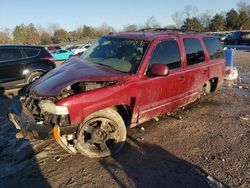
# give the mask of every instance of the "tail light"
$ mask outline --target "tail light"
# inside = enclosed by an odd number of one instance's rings
[[[55,59],[54,61],[53,57],[49,56],[47,56],[42,59],[47,60],[53,63],[55,63]]]

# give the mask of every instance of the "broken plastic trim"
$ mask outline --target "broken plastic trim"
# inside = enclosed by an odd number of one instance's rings
[[[74,146],[75,145],[70,144],[67,139],[66,136],[67,135],[61,135],[60,127],[57,124],[55,127],[54,125],[53,131],[53,135],[56,142],[64,149],[69,153],[72,154],[76,154],[77,152],[77,151]]]
[[[68,115],[69,113],[68,108],[65,106],[57,106],[56,104],[49,100],[42,100],[41,102],[40,100],[39,106],[41,110],[42,114],[44,112],[52,113],[50,114],[63,115]]]

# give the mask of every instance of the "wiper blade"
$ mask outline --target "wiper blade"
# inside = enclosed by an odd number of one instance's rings
[[[95,63],[99,65],[100,65],[113,69],[113,67],[105,64],[99,63]]]
[[[127,73],[129,72],[123,72],[125,71],[118,70],[113,67],[106,64],[99,63],[95,63],[102,66],[107,67],[118,72]]]

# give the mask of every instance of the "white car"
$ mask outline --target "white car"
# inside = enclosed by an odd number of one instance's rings
[[[75,54],[73,55],[77,55],[80,54],[84,52],[90,47],[90,43],[84,45],[82,45],[75,49],[70,50]]]

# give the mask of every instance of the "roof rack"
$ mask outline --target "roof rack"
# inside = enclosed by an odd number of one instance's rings
[[[143,28],[139,30],[137,31],[169,31],[172,29],[164,28]]]
[[[161,31],[176,32],[174,33],[178,32],[193,33],[197,33],[198,31],[193,30],[181,29],[173,28],[175,29],[163,28],[144,28],[139,30],[137,30],[142,32],[147,31]]]

